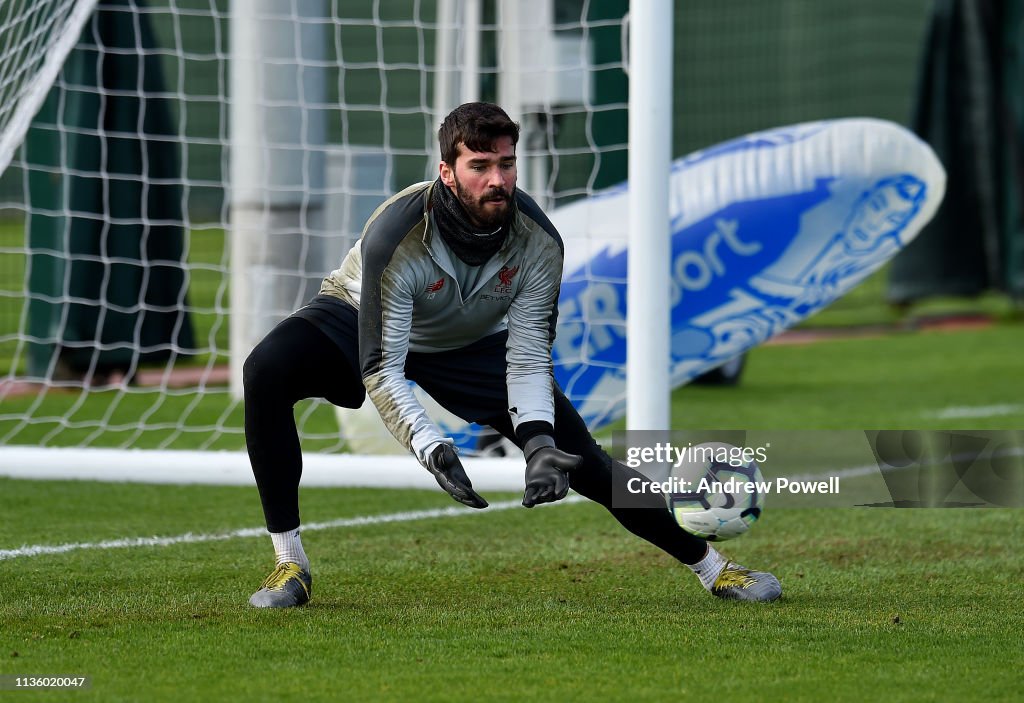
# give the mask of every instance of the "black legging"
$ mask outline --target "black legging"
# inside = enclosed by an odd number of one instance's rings
[[[245,426],[247,446],[269,530],[276,533],[299,527],[298,489],[302,466],[301,452],[292,406],[304,398],[322,397],[339,406],[358,408],[366,395],[354,362],[354,343],[348,354],[311,322],[293,317],[282,322],[255,348],[244,364]],[[570,485],[576,492],[604,506],[627,530],[657,546],[684,563],[696,563],[706,552],[705,542],[680,529],[658,493],[626,494],[625,487],[630,478],[649,479],[610,458],[597,444],[569,400],[556,387],[555,402],[555,442],[560,449],[583,457],[582,467],[570,475]],[[466,349],[436,354],[409,354],[406,370],[408,377],[423,387],[436,401],[464,419],[490,426],[514,442],[515,437],[504,392],[504,337],[497,335]]]

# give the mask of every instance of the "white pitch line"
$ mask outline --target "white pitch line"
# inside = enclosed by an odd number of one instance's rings
[[[57,545],[29,545],[14,549],[0,549],[0,561],[24,557],[58,554],[82,550],[97,550],[194,544],[252,537],[260,537],[268,534],[264,527],[255,527],[214,534],[198,534],[188,533],[167,537],[135,537],[93,542],[68,543]],[[517,500],[494,503],[484,510],[475,510],[453,506],[445,508],[372,515],[336,519],[331,521],[304,524],[301,528],[303,532],[449,517],[456,517],[481,514],[512,509],[521,506],[521,502]],[[879,470],[878,465],[863,465],[837,470],[826,475],[842,478],[851,478],[868,475]],[[821,479],[823,474],[804,474],[790,477],[793,482]],[[554,505],[581,503],[587,500],[580,495],[571,495]]]
[[[996,404],[984,406],[952,406],[936,411],[925,413],[926,417],[941,419],[965,419],[993,417],[1017,414],[1024,412],[1024,404]]]
[[[265,527],[255,527],[214,534],[196,534],[188,533],[167,537],[139,537],[90,542],[69,543],[57,545],[32,545],[14,549],[0,549],[0,561],[23,557],[59,554],[81,550],[98,550],[140,547],[169,546],[179,544],[193,544],[251,537],[265,537],[268,533]],[[345,528],[446,517],[458,517],[507,510],[522,506],[521,501],[511,500],[491,504],[488,508],[482,510],[454,507],[363,516],[336,519],[331,521],[304,524],[301,529],[305,532],[339,528]],[[558,504],[577,503],[586,499],[574,494]]]
[[[268,534],[265,527],[252,527],[223,533],[207,534],[186,533],[168,537],[143,537],[125,538],[95,542],[68,543],[57,545],[30,545],[15,549],[0,549],[0,561],[24,557],[58,554],[82,550],[97,550],[194,544],[252,537],[261,537]],[[474,510],[455,507],[362,516],[305,524],[301,528],[303,532],[449,517],[456,517],[508,510],[521,506],[521,501],[512,500],[492,504],[484,510]],[[878,465],[863,465],[837,470],[827,475],[842,478],[850,478],[868,475],[879,470]],[[587,500],[580,495],[572,495],[553,505],[575,504]],[[822,474],[803,474],[791,477],[790,481],[802,481],[820,479]]]

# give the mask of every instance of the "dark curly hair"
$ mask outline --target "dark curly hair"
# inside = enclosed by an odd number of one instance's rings
[[[471,151],[495,151],[494,144],[498,138],[505,136],[511,137],[513,145],[517,144],[520,130],[519,125],[510,119],[506,112],[500,107],[491,103],[473,102],[461,105],[449,113],[440,126],[438,136],[442,160],[453,167],[458,155],[458,146],[461,142]]]

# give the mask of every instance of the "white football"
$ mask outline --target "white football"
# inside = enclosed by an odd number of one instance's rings
[[[675,483],[681,490],[667,494],[668,507],[681,527],[692,534],[710,541],[721,541],[735,538],[746,532],[760,517],[764,503],[764,481],[759,467],[754,461],[737,457],[736,447],[721,442],[708,442],[690,448],[689,457],[672,470]]]

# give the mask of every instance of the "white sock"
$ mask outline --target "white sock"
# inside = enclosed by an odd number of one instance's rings
[[[687,565],[697,576],[706,590],[710,591],[719,575],[728,563],[726,559],[709,544],[707,553],[701,560],[694,564]]]
[[[309,561],[301,543],[300,530],[297,528],[293,530],[279,533],[270,533],[276,554],[276,564],[280,565],[289,562],[294,562],[307,571],[309,570]]]

